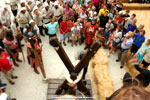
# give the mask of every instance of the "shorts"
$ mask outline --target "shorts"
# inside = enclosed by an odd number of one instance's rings
[[[79,35],[75,36],[72,36],[72,41],[78,41],[76,40],[81,39],[81,36]]]
[[[13,70],[11,68],[11,70],[6,73],[5,74],[5,78],[8,79],[6,80],[11,79],[11,77],[13,74]]]
[[[110,34],[105,32],[104,33],[104,37],[107,37],[108,38]]]
[[[112,46],[115,47],[121,42],[117,42],[113,41]]]
[[[62,41],[68,37],[68,34],[60,34],[60,41]]]
[[[150,63],[148,63],[143,59],[142,63],[144,66],[143,67],[147,68],[150,64]]]
[[[142,63],[142,60],[144,56],[139,53],[138,52],[137,56],[136,56],[140,63],[141,61]]]
[[[139,47],[138,47],[134,44],[133,43],[131,50],[129,50],[133,53],[136,53],[138,51]]]
[[[68,33],[68,37],[72,37],[72,32],[68,32],[67,35]]]

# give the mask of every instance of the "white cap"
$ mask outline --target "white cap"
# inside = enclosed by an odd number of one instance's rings
[[[33,19],[32,18],[29,22],[29,24],[34,23],[35,23]]]
[[[24,8],[23,6],[20,11],[26,10],[25,6]]]
[[[119,11],[119,14],[122,15],[123,15],[123,11]]]
[[[41,2],[40,1],[36,1],[36,5],[41,4]]]
[[[25,3],[25,0],[21,0],[20,3],[21,5],[21,3]]]
[[[55,1],[54,6],[58,5],[57,1],[56,3]]]
[[[38,10],[38,9],[37,5],[36,7],[34,7],[33,11]]]
[[[45,7],[49,6],[48,3],[45,2],[44,4],[44,8]]]

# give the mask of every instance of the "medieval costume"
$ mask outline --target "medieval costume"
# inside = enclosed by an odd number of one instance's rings
[[[11,29],[7,29],[6,31],[6,35],[3,41],[3,42],[5,46],[6,50],[12,59],[15,66],[19,66],[16,62],[16,61],[21,62],[22,62],[19,58],[19,53],[20,49],[18,47],[18,43],[16,38]]]
[[[92,22],[87,24],[86,29],[86,41],[85,39],[86,47],[84,49],[90,48],[91,44],[93,44],[94,39],[97,28],[98,28],[98,24],[95,24],[95,23],[94,19]]]
[[[33,13],[32,17],[33,15],[33,19],[38,27],[39,27],[40,35],[45,36],[43,33],[43,23],[42,22],[43,18],[42,13],[37,9],[39,8],[34,8]]]
[[[23,35],[23,30],[26,26],[26,24],[28,24],[31,19],[31,18],[28,12],[27,12],[25,7],[21,8],[21,9],[17,16],[19,26],[22,33]]]
[[[34,68],[35,73],[39,74],[39,70],[38,72],[37,68],[39,65],[39,60],[41,61],[42,63],[41,54],[42,48],[41,47],[39,37],[38,39],[36,30],[32,29],[30,25],[28,23],[27,26],[26,25],[27,29],[28,30],[24,33],[24,37],[26,37],[26,41],[27,51],[27,56],[29,63],[30,64],[32,68]],[[37,58],[36,56],[40,57],[38,58],[40,59]],[[35,54],[36,51],[37,55]],[[33,47],[34,45],[34,49]]]

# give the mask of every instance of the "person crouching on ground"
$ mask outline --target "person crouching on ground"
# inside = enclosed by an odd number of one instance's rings
[[[6,78],[9,82],[9,83],[13,85],[16,83],[11,80],[12,79],[17,79],[18,77],[13,75],[13,71],[11,59],[10,58],[6,52],[4,52],[4,51],[0,46],[0,69],[4,74]]]

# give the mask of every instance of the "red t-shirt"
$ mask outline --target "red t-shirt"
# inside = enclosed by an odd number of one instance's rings
[[[68,32],[71,32],[71,29],[74,25],[74,23],[72,22],[68,22]]]
[[[60,25],[60,33],[63,34],[63,32],[66,32],[65,35],[67,32],[67,26],[68,28],[67,23],[68,22],[61,22]]]
[[[10,58],[6,52],[3,52],[4,58],[2,60],[0,57],[0,69],[3,68],[6,72],[10,71],[12,67],[12,62],[11,64]]]
[[[116,16],[115,15],[115,19],[119,25],[120,24],[122,23],[123,20],[124,22],[124,18],[120,18]]]

